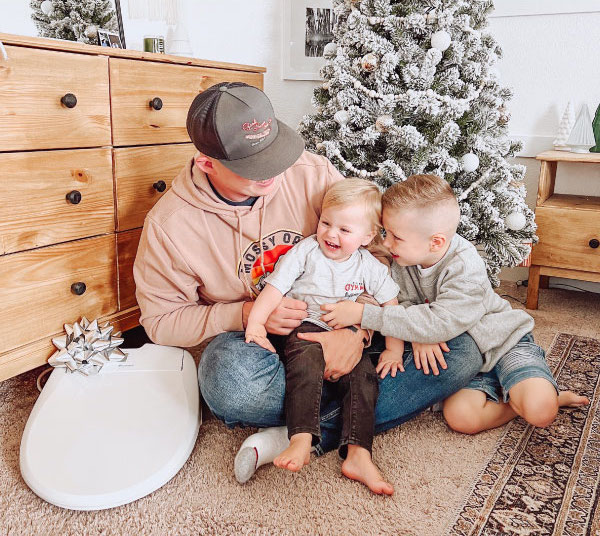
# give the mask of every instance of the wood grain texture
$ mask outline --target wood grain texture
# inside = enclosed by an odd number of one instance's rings
[[[125,310],[137,306],[135,291],[136,290],[133,275],[133,267],[141,235],[142,229],[135,229],[117,234],[118,270],[119,310]]]
[[[98,55],[164,63],[201,66],[232,70],[262,73],[267,72],[265,67],[193,58],[123,49],[118,49],[68,41],[0,33],[0,41],[6,44],[42,49],[60,50],[92,55]]]
[[[111,235],[81,240],[0,257],[0,304],[0,353],[51,335],[61,330],[64,323],[71,323],[83,316],[92,319],[114,313],[117,309],[116,251],[115,236]],[[71,290],[71,284],[82,281],[87,287],[83,295],[76,295]]]
[[[0,381],[4,380],[26,371],[43,365],[47,363],[48,359],[56,350],[55,346],[51,343],[52,338],[64,335],[64,328],[46,337],[35,341],[31,343],[0,354]],[[114,332],[123,331],[136,327],[139,323],[140,312],[138,306],[130,309],[99,318],[100,322],[109,321],[114,327]]]
[[[536,211],[537,233],[539,237],[539,243],[533,247],[532,258],[532,264],[565,268],[588,272],[600,272],[600,248],[593,249],[589,244],[590,240],[595,239],[600,240],[600,219],[599,212],[540,206]]]
[[[600,163],[600,153],[576,153],[564,151],[546,151],[536,156],[536,159],[544,161],[569,162],[592,163]]]
[[[31,49],[7,46],[8,61],[0,61],[0,150],[5,151],[100,146],[109,145],[111,139],[108,71],[108,58],[63,52]],[[74,94],[78,100],[74,108],[68,108],[61,103],[61,98],[68,93]]]
[[[110,63],[111,97],[113,132],[113,145],[118,146],[171,143],[182,143],[190,141],[186,128],[186,118],[191,103],[198,94],[216,83],[235,80],[259,87],[262,82],[262,74],[242,72],[233,73],[228,70],[187,66],[137,62],[111,57]],[[162,109],[154,110],[149,105],[150,101],[157,97],[162,100]]]
[[[544,161],[541,163],[540,174],[538,184],[537,205],[543,204],[547,199],[553,195],[555,186],[557,167],[557,162],[552,162]]]
[[[117,230],[122,231],[143,226],[145,216],[148,212],[167,190],[161,193],[154,188],[153,184],[160,180],[164,181],[168,190],[176,175],[180,172],[183,167],[194,155],[196,150],[192,143],[187,144],[165,145],[143,147],[121,148],[114,150],[114,162],[117,214]]]
[[[97,149],[69,150],[17,153],[0,153],[0,188],[2,192],[2,209],[0,213],[0,254],[11,253],[95,235],[114,232],[114,215],[112,161],[110,148]],[[73,204],[66,200],[66,194],[75,190],[81,193],[81,203]]]

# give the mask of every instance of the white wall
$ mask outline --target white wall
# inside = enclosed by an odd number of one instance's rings
[[[577,111],[581,103],[587,103],[593,114],[600,101],[600,70],[597,66],[600,55],[600,12],[590,13],[542,15],[490,18],[490,30],[504,50],[504,57],[499,66],[503,83],[514,88],[515,97],[510,104],[511,119],[510,134],[525,140],[526,144],[524,155],[529,156],[550,148],[567,101],[571,99]],[[266,66],[265,89],[273,103],[278,117],[295,128],[303,115],[313,111],[310,102],[315,82],[281,80],[282,0],[186,0],[185,5],[185,18],[194,55],[198,58]],[[569,166],[559,166],[557,192],[600,195],[600,166]],[[36,30],[29,16],[29,0],[0,0],[0,32],[36,35]],[[128,48],[140,49],[143,35],[157,33],[166,35],[166,26],[161,22],[133,21],[128,18],[128,1],[121,1]],[[531,158],[519,158],[520,162],[528,166],[526,179],[529,205],[534,206],[539,168],[538,162]],[[506,270],[503,277],[515,279],[526,278],[526,269]]]

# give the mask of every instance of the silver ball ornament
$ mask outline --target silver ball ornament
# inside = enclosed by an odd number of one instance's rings
[[[49,0],[45,0],[41,3],[40,8],[44,14],[48,16],[53,12],[54,8],[53,3]]]
[[[349,121],[349,115],[347,111],[345,110],[338,110],[334,115],[334,120],[339,124],[342,126],[346,126]]]
[[[337,52],[337,44],[334,42],[330,42],[324,47],[323,56],[326,58],[331,58],[336,56]]]
[[[505,224],[508,229],[515,231],[521,230],[525,227],[526,223],[526,217],[523,213],[519,212],[511,212],[505,219]]]
[[[461,159],[462,164],[464,172],[473,172],[478,168],[480,163],[479,158],[476,154],[472,153],[466,153]]]
[[[434,33],[431,37],[431,46],[443,52],[450,46],[451,42],[451,37],[449,33],[443,30]]]

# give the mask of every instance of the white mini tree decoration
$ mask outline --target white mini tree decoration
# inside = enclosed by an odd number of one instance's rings
[[[567,141],[567,144],[573,152],[580,153],[588,153],[590,148],[595,145],[595,140],[590,113],[587,104],[583,104],[577,117],[574,127]]]
[[[572,150],[567,145],[567,141],[575,123],[575,115],[573,106],[571,101],[569,101],[561,119],[557,136],[553,142],[555,150],[568,151]]]

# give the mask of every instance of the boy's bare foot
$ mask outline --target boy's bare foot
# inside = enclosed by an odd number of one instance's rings
[[[566,406],[571,407],[578,407],[588,405],[590,402],[588,398],[584,396],[578,395],[570,391],[560,391],[558,398],[559,406],[564,407]]]
[[[290,439],[290,444],[283,452],[274,459],[273,463],[278,467],[292,471],[297,472],[310,462],[310,452],[312,444],[312,434],[308,433],[299,433],[293,435]]]
[[[342,473],[348,478],[362,482],[374,493],[379,494],[391,495],[395,492],[393,486],[384,480],[379,471],[372,461],[370,452],[362,447],[355,445],[348,445],[348,454],[346,459],[342,465]]]

